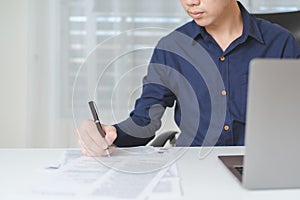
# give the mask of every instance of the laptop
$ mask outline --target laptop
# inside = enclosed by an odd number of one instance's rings
[[[237,178],[246,189],[272,189],[295,188],[300,188],[300,60],[292,59],[255,59],[250,62],[249,71],[248,97],[247,108],[245,138],[245,155],[223,156],[218,156],[225,165]]]

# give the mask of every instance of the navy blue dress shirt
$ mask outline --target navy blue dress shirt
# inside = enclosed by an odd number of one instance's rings
[[[262,19],[259,19],[249,14],[245,8],[239,3],[240,8],[243,20],[243,31],[242,35],[231,43],[224,52],[214,39],[206,32],[205,28],[198,25],[193,21],[189,22],[175,30],[191,38],[206,50],[216,66],[222,78],[224,86],[224,90],[220,91],[220,95],[223,95],[226,99],[226,114],[220,135],[215,145],[219,146],[238,145],[244,145],[245,125],[249,62],[254,58],[300,58],[300,49],[297,42],[290,32],[279,26]],[[198,129],[189,146],[201,146],[206,135],[210,123],[211,113],[211,101],[209,97],[208,89],[202,77],[196,74],[192,65],[185,59],[171,52],[168,52],[160,48],[156,48],[151,59],[147,75],[144,79],[144,83],[149,79],[149,73],[153,73],[160,79],[172,79],[175,77],[170,77],[157,73],[151,68],[151,64],[160,64],[169,66],[177,71],[184,76],[196,93],[198,104],[194,105],[187,105],[201,110]],[[171,107],[175,104],[175,121],[179,126],[181,122],[181,114],[183,106],[177,99],[176,95],[172,92],[172,88],[168,88],[155,84],[144,84],[142,94],[140,98],[136,101],[135,109],[131,112],[130,117],[134,122],[140,126],[145,126],[150,123],[149,109],[153,104],[158,104],[164,107]],[[116,146],[129,146],[144,145],[154,137],[154,132],[160,127],[158,126],[151,130],[153,134],[146,137],[131,136],[120,128],[118,123],[115,127],[117,128],[118,136],[115,142]],[[158,45],[163,45],[170,37],[172,33],[159,41]],[[183,131],[180,137],[186,137]],[[196,45],[192,43],[190,45]]]

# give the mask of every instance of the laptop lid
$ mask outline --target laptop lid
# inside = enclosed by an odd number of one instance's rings
[[[300,60],[292,59],[255,59],[250,63],[249,74],[248,95],[246,124],[245,153],[244,161],[243,182],[244,187],[252,189],[289,188],[300,188]]]

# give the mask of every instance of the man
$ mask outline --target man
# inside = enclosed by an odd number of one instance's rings
[[[144,145],[154,137],[154,133],[160,127],[160,118],[165,107],[171,107],[176,101],[175,120],[181,130],[181,134],[177,144],[183,146],[220,145],[244,145],[244,136],[246,109],[248,70],[249,62],[254,58],[261,57],[284,58],[300,58],[300,49],[296,41],[288,31],[278,26],[261,19],[256,18],[249,14],[241,4],[235,0],[181,0],[182,6],[193,20],[179,28],[169,35],[161,39],[154,52],[149,66],[148,73],[144,80],[143,91],[141,97],[136,103],[135,108],[128,119],[121,123],[113,126],[102,126],[106,134],[105,140],[101,138],[93,121],[85,121],[78,130],[79,144],[84,154],[88,156],[106,155],[104,150],[113,143],[118,146],[129,146]],[[212,60],[218,72],[217,76],[221,76],[223,86],[213,88],[207,83],[210,79],[215,81],[210,72],[206,75],[196,67],[202,63],[194,62],[195,56],[189,58],[189,54],[194,54],[196,50],[190,51],[184,49],[187,46],[198,46],[199,53],[203,50],[211,57],[201,61]],[[215,104],[211,95],[217,90],[215,99],[219,98],[219,102],[226,102],[218,111],[214,111]],[[180,97],[181,93],[188,91],[190,86],[192,92]],[[220,114],[219,120],[213,120],[215,112]],[[192,43],[185,41],[184,36],[193,39]],[[181,81],[172,82],[174,76]],[[185,116],[195,116],[186,121]],[[108,151],[113,152],[114,147],[110,147]],[[185,115],[186,110],[189,110],[190,115]],[[189,129],[196,124],[196,129]],[[211,66],[206,68],[212,69],[215,67]],[[222,107],[224,111],[224,117],[222,114]],[[209,142],[209,137],[214,138]],[[214,130],[210,133],[210,127]],[[182,40],[175,39],[182,37]],[[184,50],[182,51],[180,45]]]

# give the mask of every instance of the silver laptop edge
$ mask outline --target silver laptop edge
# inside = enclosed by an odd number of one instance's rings
[[[244,164],[243,183],[244,187],[251,189],[291,188],[295,188],[300,187],[300,106],[300,60],[292,59],[255,59],[250,64],[248,94],[246,125],[245,151]]]

